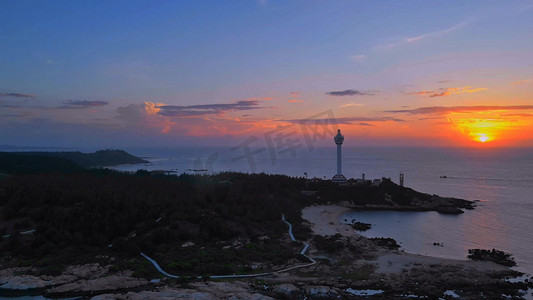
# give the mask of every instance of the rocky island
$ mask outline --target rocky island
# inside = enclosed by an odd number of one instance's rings
[[[339,221],[340,215],[352,209],[383,209],[429,211],[452,213],[474,208],[474,202],[425,194],[397,185],[385,179],[378,185],[348,183],[340,186],[330,181],[263,174],[222,173],[211,175],[173,175],[142,172],[131,174],[105,169],[81,168],[67,172],[12,172],[0,179],[0,253],[0,296],[43,295],[50,297],[66,297],[81,296],[95,299],[198,298],[204,299],[337,298],[350,298],[362,296],[385,299],[398,299],[427,296],[431,298],[458,297],[465,299],[512,297],[521,297],[530,285],[530,281],[512,282],[506,279],[522,275],[508,267],[485,261],[453,260],[420,256],[401,252],[394,241],[383,239],[370,239],[357,234],[352,227]],[[218,275],[230,275],[237,278],[223,279]]]

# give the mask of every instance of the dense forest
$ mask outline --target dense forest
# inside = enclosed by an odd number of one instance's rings
[[[25,174],[49,172],[75,172],[82,171],[84,168],[77,164],[69,160],[59,157],[47,157],[40,155],[26,154],[14,153],[0,152],[0,174]]]
[[[90,258],[98,253],[137,258],[141,251],[166,259],[172,251],[175,257],[198,256],[198,247],[210,246],[216,243],[243,240],[247,243],[243,248],[250,251],[224,251],[226,258],[214,257],[222,265],[237,260],[243,261],[282,260],[294,257],[297,252],[293,250],[289,243],[284,247],[277,242],[287,231],[286,225],[280,220],[282,212],[294,220],[300,220],[299,209],[304,204],[297,187],[303,185],[303,179],[261,174],[253,175],[226,173],[213,176],[197,176],[185,174],[178,176],[153,175],[141,171],[134,175],[103,169],[96,169],[73,173],[56,173],[25,174],[6,177],[0,180],[0,210],[2,214],[0,229],[2,235],[11,235],[0,241],[2,255],[14,256],[24,260],[40,259],[42,264],[61,261],[62,264],[72,263],[84,257]],[[194,271],[194,259],[190,257],[189,265],[173,264],[175,270]],[[211,269],[196,270],[205,273],[231,270],[213,265]],[[181,248],[182,243],[193,242],[195,247]],[[24,236],[19,232],[35,229],[34,233]],[[207,265],[199,259],[198,267]]]

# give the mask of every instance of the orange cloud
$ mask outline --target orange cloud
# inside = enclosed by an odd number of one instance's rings
[[[290,92],[289,94],[293,97],[297,98],[298,97],[302,94],[299,92]]]
[[[290,99],[292,100],[288,100],[288,102],[293,103],[301,103],[305,101],[298,99]]]
[[[157,106],[165,105],[161,103],[146,102],[144,102],[144,109],[146,113],[150,115],[154,115],[158,113],[161,109]]]
[[[424,96],[429,95],[429,97],[441,97],[448,96],[454,94],[473,93],[483,91],[488,89],[486,88],[473,88],[470,86],[464,86],[466,87],[446,88],[441,88],[436,90],[428,91],[423,91],[407,93],[409,95],[415,95]]]
[[[421,114],[438,114],[459,113],[474,112],[497,111],[520,110],[533,110],[533,105],[503,105],[501,106],[495,105],[491,106],[450,106],[446,107],[440,106],[426,107],[422,107],[414,109],[402,110],[394,110],[386,111],[384,112],[395,113]]]
[[[467,87],[452,88],[448,88],[447,91],[448,91],[455,94],[468,93],[473,93],[481,91],[487,90],[487,88],[473,88],[470,86],[465,86]]]
[[[434,91],[422,91],[418,92],[406,93],[409,95],[422,95],[433,94],[436,92]]]
[[[173,126],[177,124],[174,122],[173,122],[166,120],[167,121],[163,123],[164,126],[161,131],[162,134],[168,134]]]
[[[528,79],[525,80],[517,81],[510,83],[513,85],[517,85],[524,84],[530,82],[530,80]]]
[[[256,100],[244,100],[231,103],[201,104],[182,106],[170,105],[148,101],[140,104],[131,104],[117,108],[118,115],[117,119],[123,122],[124,127],[143,135],[148,136],[166,135],[171,137],[176,136],[236,136],[245,134],[249,134],[256,130],[265,131],[264,127],[269,125],[261,121],[246,119],[240,119],[227,113],[230,112],[240,111],[264,108],[259,106],[260,101]],[[270,126],[275,126],[271,121]]]

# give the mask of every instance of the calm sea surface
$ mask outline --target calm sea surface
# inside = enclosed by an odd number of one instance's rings
[[[355,212],[342,217],[372,224],[373,228],[363,234],[372,237],[391,237],[396,239],[407,252],[443,257],[465,259],[469,248],[499,249],[512,253],[518,265],[517,270],[533,274],[533,149],[473,149],[439,148],[355,148],[343,147],[343,173],[346,177],[360,178],[363,172],[367,178],[391,177],[396,183],[402,171],[405,175],[405,185],[422,192],[479,201],[476,209],[461,215],[444,215],[433,212]],[[117,167],[122,170],[153,169],[173,170],[178,173],[189,172],[193,169],[207,169],[211,172],[232,171],[277,173],[295,176],[324,177],[329,178],[336,173],[336,152],[334,147],[309,149],[301,147],[294,152],[272,149],[251,149],[253,155],[245,155],[244,149],[216,148],[178,149],[151,149],[133,148],[127,150],[134,154],[148,158],[151,164]],[[433,243],[439,243],[444,246],[434,246]]]

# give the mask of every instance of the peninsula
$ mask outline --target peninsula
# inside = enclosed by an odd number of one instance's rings
[[[518,295],[528,284],[507,282],[504,278],[520,275],[510,268],[489,262],[448,260],[411,255],[398,251],[396,242],[385,239],[368,239],[359,235],[348,225],[339,223],[340,214],[351,209],[384,209],[454,211],[474,208],[474,202],[424,194],[395,184],[385,178],[378,187],[368,184],[348,184],[340,186],[328,180],[297,178],[282,175],[227,173],[208,175],[165,175],[140,171],[132,174],[105,169],[84,169],[67,172],[12,173],[0,179],[0,235],[1,268],[0,295],[26,295],[31,293],[56,297],[89,296],[99,299],[123,298],[136,294],[140,297],[178,297],[197,293],[208,298],[223,298],[238,294],[240,298],[294,297],[346,297],[368,290],[380,297],[402,297],[406,295],[427,295],[440,296],[450,290],[473,298],[481,292],[490,295]],[[231,274],[252,276],[229,281],[204,281],[199,278]],[[159,272],[153,261],[168,275]]]

